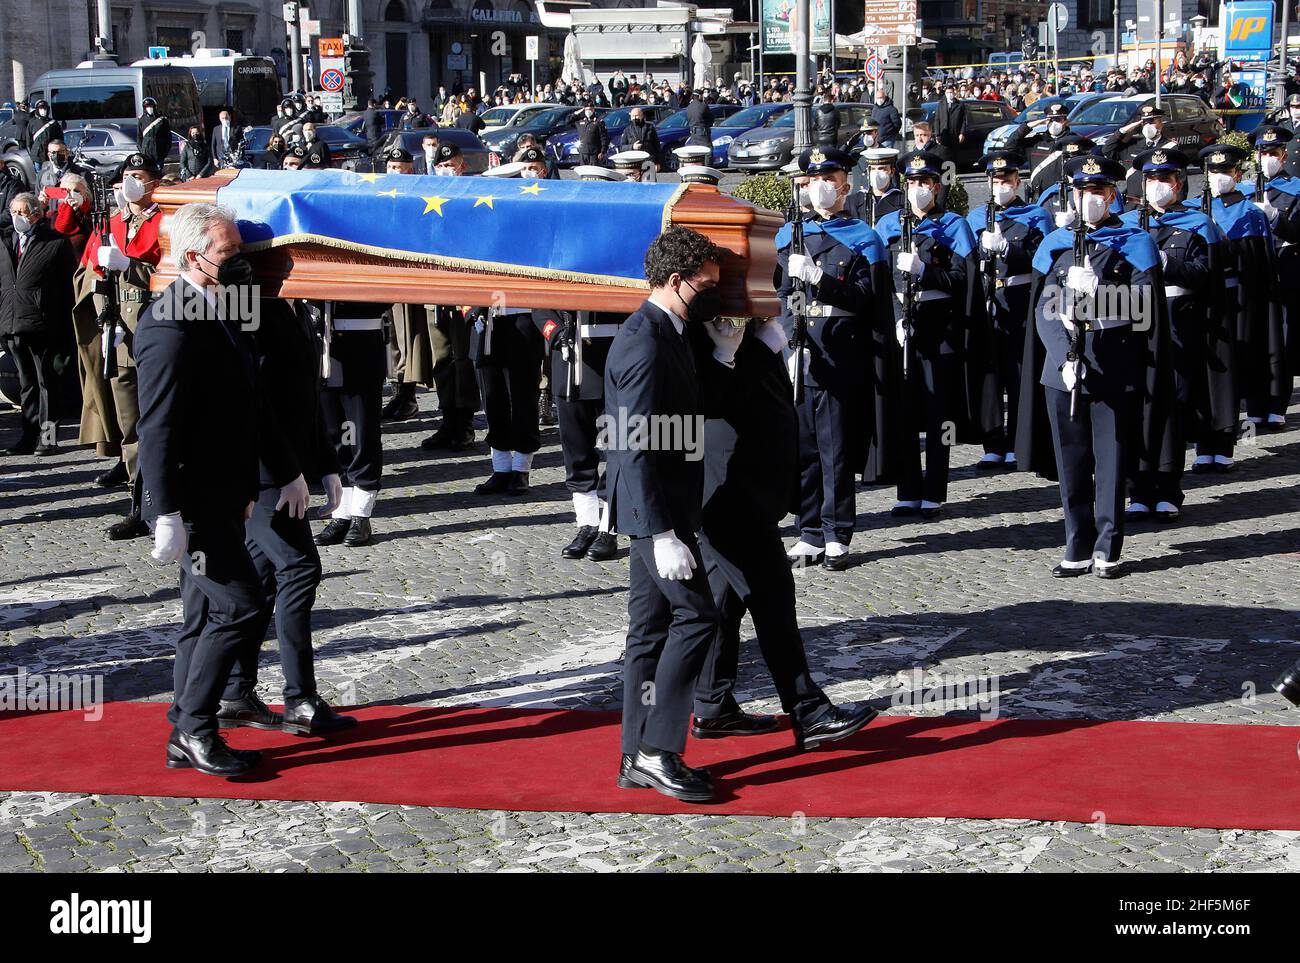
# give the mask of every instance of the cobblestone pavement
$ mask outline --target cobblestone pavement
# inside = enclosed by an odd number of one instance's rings
[[[976,449],[958,449],[947,517],[928,523],[892,520],[890,489],[861,490],[854,567],[840,575],[811,570],[798,575],[799,613],[818,678],[837,701],[869,700],[889,712],[974,713],[975,707],[895,706],[902,671],[993,679],[1001,715],[1022,718],[1153,719],[1252,724],[1300,722],[1268,688],[1277,670],[1297,655],[1294,600],[1300,515],[1300,431],[1249,438],[1234,475],[1191,476],[1183,522],[1135,529],[1124,546],[1133,573],[1120,581],[1050,579],[1063,532],[1055,486],[1026,475],[975,473]],[[1022,820],[826,819],[478,812],[348,803],[268,802],[0,793],[0,869],[265,870],[772,870],[1216,870],[1300,868],[1298,834],[1043,823]],[[387,430],[385,482],[370,547],[328,548],[317,613],[319,673],[324,696],[340,704],[616,707],[619,655],[625,616],[626,554],[608,564],[560,560],[572,526],[554,429],[546,430],[529,500],[476,498],[470,490],[487,472],[486,452],[429,458],[417,446],[436,423],[431,395],[421,395],[421,416]],[[51,459],[0,458],[0,673],[75,670],[103,674],[107,699],[165,700],[170,682],[171,636],[180,615],[173,573],[149,561],[147,540],[111,545],[101,534],[126,501],[91,484],[105,463],[81,448]],[[747,642],[740,688],[752,704],[772,707],[774,693]],[[280,677],[273,642],[263,650],[263,695],[277,700]],[[14,414],[5,413],[0,429],[15,430]]]

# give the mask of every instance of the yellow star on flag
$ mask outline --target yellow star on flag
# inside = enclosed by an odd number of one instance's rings
[[[474,205],[475,208],[481,205],[485,205],[494,210],[493,202],[495,198],[490,195],[488,196],[478,197]]]
[[[375,183],[382,175],[374,173],[367,173],[358,175],[361,180],[367,183]]]
[[[521,193],[524,194],[535,196],[539,195],[544,188],[539,184],[535,184],[521,187]]]
[[[435,196],[421,196],[425,203],[425,207],[422,214],[426,214],[432,211],[436,212],[439,216],[443,216],[442,205],[448,201],[448,198]]]
[[[378,192],[377,196],[394,198],[398,196],[397,190],[395,188],[388,191],[382,192]]]

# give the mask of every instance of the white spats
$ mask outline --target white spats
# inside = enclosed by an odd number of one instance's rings
[[[378,491],[368,491],[358,488],[352,488],[347,490],[349,496],[347,499],[350,509],[347,517],[356,518],[370,518],[378,495]]]
[[[338,506],[332,511],[332,518],[339,519],[347,519],[352,517],[351,506],[352,493],[354,489],[345,486],[342,490],[342,494]]]
[[[520,452],[512,452],[510,470],[525,473],[530,470],[533,454]]]
[[[511,452],[495,449],[490,449],[492,469],[493,473],[502,473],[511,471]]]
[[[839,557],[848,553],[848,546],[833,540],[827,540],[825,547],[825,552],[828,557],[833,558]]]
[[[787,553],[790,558],[800,558],[816,556],[822,554],[823,550],[821,547],[812,545],[800,539]]]
[[[598,525],[601,517],[601,504],[597,492],[576,492],[572,494],[572,501],[577,525],[581,527]]]

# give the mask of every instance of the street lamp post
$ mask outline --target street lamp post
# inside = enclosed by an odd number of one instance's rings
[[[795,88],[792,100],[795,119],[794,153],[796,157],[811,146],[811,108],[812,96],[809,67],[810,47],[810,0],[796,0],[796,13],[797,27],[791,34],[792,48],[796,61]]]

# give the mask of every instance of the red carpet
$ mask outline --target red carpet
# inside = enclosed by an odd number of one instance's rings
[[[796,755],[788,731],[765,737],[689,742],[687,762],[711,767],[721,793],[708,807],[682,804],[649,790],[619,790],[614,785],[618,755],[618,715],[605,712],[476,708],[375,707],[355,711],[363,723],[344,739],[328,742],[245,729],[231,735],[233,746],[268,750],[259,774],[233,781],[163,767],[167,707],[157,703],[110,703],[99,722],[86,722],[80,713],[0,713],[0,789],[194,797],[371,802],[500,810],[668,813],[695,812],[765,815],[1021,818],[1091,822],[1101,813],[1107,823],[1255,829],[1300,829],[1300,773],[1296,728],[1182,723],[1003,720],[995,722],[938,718],[883,717],[847,743]]]

